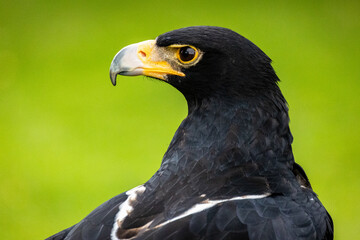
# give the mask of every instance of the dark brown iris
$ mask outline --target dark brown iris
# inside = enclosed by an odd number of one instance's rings
[[[179,52],[179,56],[180,60],[184,62],[188,62],[194,59],[196,55],[196,53],[195,49],[194,49],[190,47],[183,47],[181,48],[180,48]]]

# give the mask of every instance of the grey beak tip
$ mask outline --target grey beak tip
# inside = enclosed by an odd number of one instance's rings
[[[117,73],[115,72],[110,71],[110,78],[113,85],[114,86],[116,86],[116,81]]]
[[[110,77],[111,81],[114,86],[116,85],[116,78],[119,73],[119,75],[134,76],[140,75],[142,74],[142,70],[141,70],[143,65],[142,61],[138,58],[137,53],[137,49],[139,44],[133,44],[126,47],[125,47],[118,52],[113,59],[110,66]]]

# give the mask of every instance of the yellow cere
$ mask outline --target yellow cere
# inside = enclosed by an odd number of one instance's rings
[[[166,75],[170,74],[171,75],[185,76],[185,74],[181,72],[174,69],[173,68],[157,51],[156,45],[155,44],[155,40],[149,40],[139,44],[137,52],[138,57],[143,63],[144,64],[143,69],[143,75],[152,77],[164,80],[166,80]]]

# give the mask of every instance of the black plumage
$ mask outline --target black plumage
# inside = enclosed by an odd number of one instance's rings
[[[155,62],[152,69],[157,69],[160,61],[166,61],[166,67],[159,70],[137,72],[140,67],[128,66],[124,56],[128,57],[128,50],[120,52],[114,59],[111,69],[111,77],[114,84],[117,74],[128,75],[145,75],[163,80],[175,87],[185,96],[188,104],[188,115],[180,125],[165,154],[159,169],[148,182],[131,192],[120,194],[97,208],[78,224],[48,239],[85,239],[89,240],[112,239],[308,239],[333,239],[333,227],[331,218],[312,189],[305,172],[294,160],[291,145],[293,139],[290,130],[287,104],[277,84],[279,80],[272,67],[270,58],[249,40],[228,29],[216,27],[200,26],[180,29],[160,35],[154,43],[141,44],[136,48],[142,62],[136,60],[141,66]],[[190,46],[200,54],[190,63],[178,61],[176,51]],[[165,68],[169,73],[163,73]]]

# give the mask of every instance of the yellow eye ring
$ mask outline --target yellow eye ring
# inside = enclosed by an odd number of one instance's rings
[[[190,46],[182,46],[184,47],[180,47],[177,51],[176,56],[179,61],[184,64],[188,64],[191,63],[197,59],[199,55],[199,51],[194,47]]]

